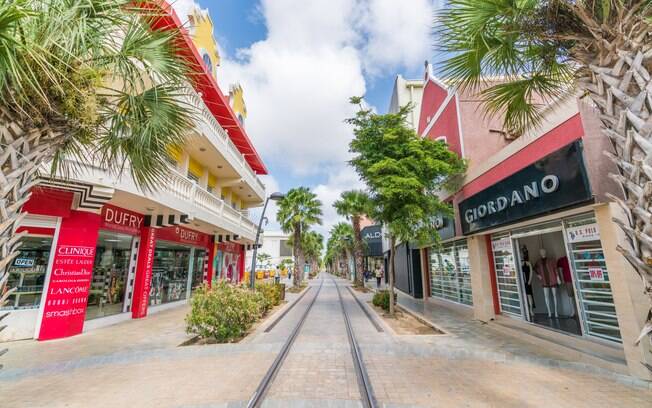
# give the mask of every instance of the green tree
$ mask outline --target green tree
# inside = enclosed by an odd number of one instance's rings
[[[315,273],[319,271],[319,266],[321,262],[321,255],[323,250],[324,244],[324,237],[320,234],[314,231],[310,231],[304,235],[304,241],[302,245],[303,246],[306,260],[306,262],[310,264],[311,268],[311,272]]]
[[[465,171],[465,163],[442,142],[421,138],[405,123],[410,106],[402,107],[398,113],[378,115],[362,107],[362,98],[354,97],[350,102],[360,106],[356,116],[346,121],[354,126],[355,137],[350,144],[350,149],[354,156],[351,163],[361,178],[368,185],[372,212],[368,214],[375,220],[383,223],[388,231],[391,249],[389,264],[389,290],[394,294],[394,282],[395,270],[394,261],[397,242],[408,242],[413,241],[428,242],[439,237],[434,223],[437,216],[451,213],[451,206],[438,198],[437,193],[451,186],[454,179]],[[390,314],[394,315],[394,304],[390,301]]]
[[[566,98],[580,96],[588,97],[599,111],[604,133],[614,146],[614,152],[607,155],[618,167],[618,173],[610,176],[623,188],[625,200],[614,198],[627,215],[626,221],[618,221],[631,246],[617,248],[640,275],[652,305],[652,235],[649,228],[652,172],[650,164],[652,157],[652,130],[649,119],[652,108],[650,93],[652,86],[652,2],[633,0],[450,0],[448,8],[439,15],[439,42],[450,57],[443,64],[443,72],[456,86],[477,90],[488,113],[504,115],[504,129],[517,136],[540,123],[547,110]],[[504,77],[503,83],[484,87],[483,75]],[[652,308],[637,343],[645,336],[652,334]]]
[[[356,271],[355,280],[357,285],[364,286],[364,279],[363,275],[364,269],[364,243],[362,239],[360,222],[361,218],[369,213],[369,197],[365,192],[357,190],[352,190],[343,192],[340,199],[335,202],[334,206],[338,214],[345,217],[350,220],[352,225],[354,238],[353,249],[353,254],[355,262]]]
[[[51,173],[69,175],[80,166],[91,164],[119,175],[125,170],[141,188],[153,188],[166,180],[168,148],[181,145],[194,117],[194,109],[181,101],[187,92],[189,67],[178,55],[178,30],[151,28],[155,11],[136,2],[121,0],[11,0],[0,2],[0,186],[0,290],[7,284],[7,266],[18,254],[20,234],[16,234],[22,207],[27,201],[43,165],[51,163]],[[0,303],[11,293],[3,291]]]
[[[337,272],[345,277],[350,278],[351,272],[349,265],[349,259],[353,250],[354,234],[353,229],[351,225],[343,222],[341,222],[334,225],[331,229],[328,243],[329,245],[329,249],[336,267],[334,268]],[[345,269],[341,271],[340,266],[342,260],[345,265]]]
[[[277,220],[285,233],[291,234],[294,259],[294,270],[293,283],[298,286],[301,282],[305,260],[302,244],[303,242],[302,238],[312,225],[321,224],[322,211],[321,208],[322,205],[315,194],[305,187],[300,187],[289,190],[283,199],[279,201],[278,205]]]
[[[263,269],[269,266],[272,256],[266,253],[258,253],[256,257],[257,259],[257,264],[262,265]]]

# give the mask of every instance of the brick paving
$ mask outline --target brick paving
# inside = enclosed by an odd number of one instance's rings
[[[188,336],[183,333],[184,307],[164,312],[140,321],[132,321],[101,329],[70,339],[48,342],[22,342],[11,344],[11,353],[2,358],[7,367],[0,372],[0,405],[11,407],[243,407],[281,347],[282,343],[316,291],[315,286],[270,334],[262,332],[273,316],[245,341],[238,344],[177,347]],[[445,327],[451,334],[443,336],[396,336],[384,324],[385,332],[378,334],[346,289],[341,292],[357,336],[375,393],[383,407],[652,407],[652,392],[623,384],[603,375],[597,375],[564,366],[563,361],[516,338],[506,339],[482,326],[446,316]],[[266,407],[360,407],[359,394],[336,291],[327,280],[297,340],[268,395]],[[371,295],[356,294],[367,301]],[[478,338],[465,338],[469,333]]]

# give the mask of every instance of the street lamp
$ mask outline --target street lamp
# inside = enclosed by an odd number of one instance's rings
[[[250,276],[250,285],[252,290],[255,288],[256,258],[259,241],[259,237],[262,229],[263,220],[266,220],[265,216],[265,212],[269,201],[271,200],[278,201],[284,198],[286,196],[282,193],[278,192],[273,192],[265,201],[265,202],[258,226],[253,252],[252,262]]]

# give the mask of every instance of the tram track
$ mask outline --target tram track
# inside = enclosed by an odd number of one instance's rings
[[[320,284],[316,292],[297,323],[284,343],[280,351],[259,384],[247,405],[248,408],[261,407],[265,400],[266,394],[270,389],[276,377],[288,355],[321,291],[324,281],[323,275],[322,275]],[[356,339],[354,330],[350,319],[338,284],[331,276],[330,278],[336,289],[343,318],[346,330],[348,342],[355,370],[357,382],[362,404],[366,408],[374,408],[378,406],[367,372],[359,345]],[[282,319],[282,315],[274,323],[266,332],[270,330]],[[374,323],[370,316],[366,316]]]

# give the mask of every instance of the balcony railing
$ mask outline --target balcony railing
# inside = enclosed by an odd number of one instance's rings
[[[252,182],[262,191],[262,195],[264,195],[265,186],[255,173],[251,168],[245,158],[240,152],[231,140],[227,133],[208,109],[199,95],[195,91],[191,89],[188,93],[189,102],[194,106],[200,107],[202,123],[226,145],[228,155],[242,166]]]
[[[182,175],[175,171],[171,171],[169,181],[169,186],[170,192],[178,198],[193,203],[197,206],[218,217],[227,221],[229,224],[237,226],[252,236],[256,234],[256,226],[246,215],[233,208],[223,200]],[[241,231],[232,231],[241,235]]]

